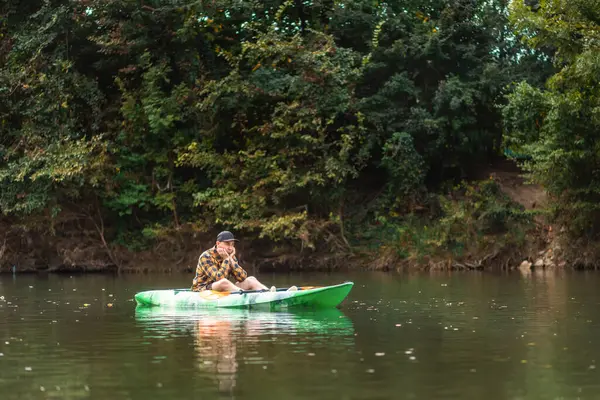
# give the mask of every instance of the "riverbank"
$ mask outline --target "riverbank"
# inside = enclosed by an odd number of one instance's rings
[[[554,227],[545,222],[546,197],[542,188],[525,182],[519,169],[511,162],[502,162],[487,168],[482,168],[474,180],[448,189],[425,206],[415,207],[409,218],[393,208],[370,223],[359,225],[348,222],[346,227],[338,223],[322,231],[317,243],[311,248],[292,242],[279,242],[255,238],[240,232],[238,252],[241,263],[250,271],[269,271],[396,270],[448,270],[513,269],[596,268],[600,255],[594,243],[570,242]],[[187,224],[163,234],[144,249],[126,248],[108,240],[109,227],[63,221],[51,233],[24,229],[18,224],[4,226],[0,251],[0,272],[99,272],[108,271],[131,272],[193,272],[200,253],[214,244],[215,232],[201,232],[196,225]]]
[[[252,243],[239,246],[240,262],[247,270],[256,272],[283,271],[327,271],[370,270],[392,271],[409,270],[520,270],[565,268],[594,269],[598,267],[592,245],[584,252],[565,251],[558,241],[552,239],[552,232],[539,227],[532,227],[523,241],[519,243],[492,242],[488,240],[482,249],[455,257],[446,248],[435,254],[403,256],[397,249],[382,245],[379,251],[368,248],[354,248],[346,253],[336,253],[299,251],[267,254],[263,249],[252,249]],[[200,252],[212,245],[209,239],[198,240],[198,246],[178,244],[178,250],[172,251],[177,245],[160,244],[151,250],[136,252],[121,250],[112,254],[120,259],[120,265],[113,264],[100,245],[83,247],[72,242],[71,247],[63,247],[45,255],[38,250],[27,254],[12,254],[12,258],[6,257],[0,269],[0,273],[71,272],[117,272],[134,273],[157,272],[193,272]],[[48,249],[52,247],[52,241],[47,241],[42,248]],[[62,257],[57,253],[62,250]]]

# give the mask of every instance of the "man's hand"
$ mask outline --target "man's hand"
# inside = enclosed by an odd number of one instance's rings
[[[229,256],[228,252],[223,248],[221,247],[217,247],[217,251],[220,256],[224,259],[227,259]]]
[[[231,250],[232,250],[231,253],[229,253],[228,257],[231,257],[233,260],[233,257],[236,253],[235,247],[232,247]]]

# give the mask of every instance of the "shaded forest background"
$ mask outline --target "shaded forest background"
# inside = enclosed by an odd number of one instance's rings
[[[189,269],[219,230],[229,229],[242,239],[241,251],[248,266],[315,268],[354,264],[374,268],[394,268],[399,265],[446,268],[482,268],[490,264],[514,267],[558,239],[550,236],[560,231],[562,249],[581,256],[569,264],[595,266],[599,222],[600,176],[600,11],[595,0],[549,0],[518,2],[503,0],[305,0],[132,1],[128,0],[4,0],[0,5],[0,259],[1,269]],[[517,162],[527,177],[549,195],[543,207],[525,207],[507,194],[494,171],[506,171],[507,159]]]

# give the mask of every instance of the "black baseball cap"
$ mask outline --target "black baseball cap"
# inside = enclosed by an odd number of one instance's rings
[[[223,231],[218,234],[217,237],[216,241],[220,242],[235,241],[239,241],[233,237],[235,236],[230,232],[228,231]]]

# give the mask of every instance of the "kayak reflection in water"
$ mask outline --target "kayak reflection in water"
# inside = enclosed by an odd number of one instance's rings
[[[276,291],[275,285],[269,289],[254,277],[248,275],[246,271],[239,265],[236,255],[235,244],[237,240],[231,232],[227,231],[223,231],[217,235],[215,246],[203,252],[199,258],[196,270],[196,274],[193,280],[192,287],[192,291],[201,291],[205,290],[222,291],[257,290]],[[234,285],[229,279],[230,277],[234,278],[236,282]],[[298,289],[294,286],[288,289],[291,291]]]
[[[218,381],[219,392],[233,394],[233,390],[236,385],[236,377],[238,369],[237,352],[236,333],[239,335],[241,331],[244,331],[244,341],[247,342],[250,337],[255,337],[260,330],[252,327],[253,323],[260,324],[259,321],[244,320],[240,321],[230,321],[222,318],[206,316],[197,321],[196,325],[195,344],[195,349],[198,356],[199,368],[203,371],[208,373]]]
[[[274,354],[273,338],[277,338],[277,343],[286,343],[286,348],[292,347],[293,351],[306,351],[307,344],[327,344],[327,348],[334,353],[345,353],[342,350],[355,346],[355,331],[353,321],[339,309],[333,308],[313,310],[301,309],[277,312],[230,308],[212,309],[199,309],[137,306],[135,310],[135,320],[144,333],[142,338],[160,342],[177,338],[190,338],[193,348],[193,364],[200,372],[199,378],[208,380],[217,384],[220,392],[231,397],[239,379],[239,363],[246,364],[242,371],[264,367],[272,362]],[[177,356],[179,350],[184,351],[183,359],[188,359],[190,354],[182,347],[172,348]]]

